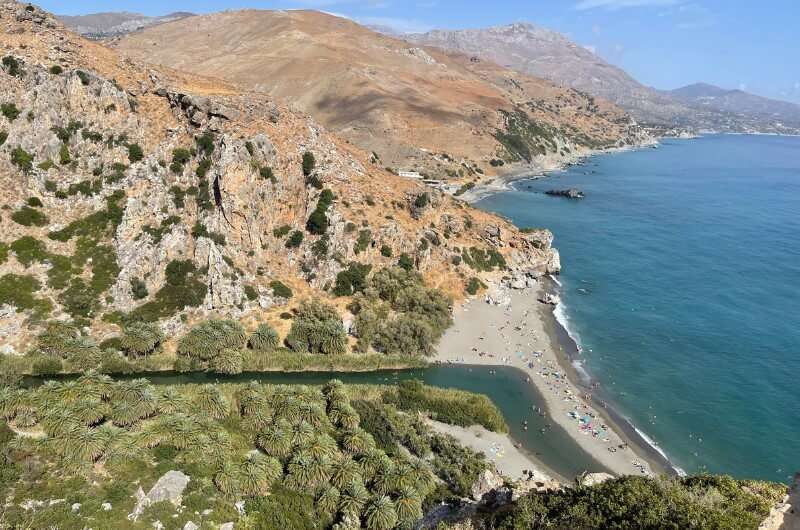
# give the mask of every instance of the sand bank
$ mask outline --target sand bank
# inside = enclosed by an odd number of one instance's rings
[[[537,301],[546,290],[541,286],[518,291],[493,291],[493,298],[509,303],[500,305],[488,304],[481,296],[455,309],[455,322],[442,339],[438,348],[436,360],[443,363],[459,363],[490,366],[512,366],[522,369],[544,399],[546,407],[541,412],[566,431],[582,449],[604,468],[618,475],[644,475],[663,472],[667,470],[630,437],[607,410],[593,403],[591,397],[577,384],[574,372],[559,343],[551,308]]]

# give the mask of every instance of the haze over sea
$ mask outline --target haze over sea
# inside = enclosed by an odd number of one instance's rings
[[[741,477],[787,481],[800,467],[800,137],[753,136],[710,136],[694,140],[665,140],[660,148],[599,156],[545,179],[518,181],[511,191],[484,198],[478,206],[506,215],[521,227],[545,226],[553,230],[563,261],[561,310],[571,332],[584,349],[582,362],[621,412],[658,444],[673,462],[688,472],[708,471]],[[581,202],[547,196],[542,191],[570,187],[582,189],[587,195]]]

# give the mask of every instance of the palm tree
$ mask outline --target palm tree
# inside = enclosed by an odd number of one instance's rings
[[[107,375],[91,370],[77,379],[78,385],[84,389],[84,397],[91,397],[99,399],[108,399],[111,395],[113,388],[113,379]]]
[[[23,429],[27,429],[35,426],[39,421],[35,413],[32,409],[24,408],[17,413],[15,417],[14,422],[16,426]]]
[[[322,434],[313,437],[306,443],[302,445],[302,449],[315,459],[323,456],[331,457],[336,453],[338,448],[335,440],[326,434]]]
[[[412,488],[417,484],[417,477],[416,472],[409,462],[405,460],[398,463],[392,473],[390,482],[392,490],[398,490],[405,487]]]
[[[367,505],[365,512],[366,526],[368,530],[391,530],[397,523],[397,515],[393,501],[389,497],[384,495],[375,499]]]
[[[368,480],[372,480],[376,473],[385,466],[391,466],[391,461],[387,455],[382,451],[378,449],[373,449],[368,451],[360,458],[359,462],[364,478]]]
[[[211,369],[216,373],[232,375],[240,374],[243,370],[244,359],[241,350],[228,348],[221,351],[211,359]]]
[[[237,408],[242,416],[250,416],[265,409],[270,409],[269,403],[259,384],[255,382],[251,382],[235,394],[238,404]]]
[[[214,483],[221,493],[228,499],[233,499],[237,497],[240,491],[239,474],[239,468],[228,460],[224,460],[214,476]]]
[[[347,485],[341,493],[340,500],[340,510],[344,517],[350,517],[356,520],[360,519],[362,510],[369,498],[369,494],[361,481],[355,480]]]
[[[172,414],[182,412],[186,412],[190,410],[190,402],[183,393],[179,392],[176,388],[169,386],[161,388],[158,397],[158,409],[161,414]]]
[[[132,425],[141,418],[135,404],[123,399],[117,401],[113,401],[109,415],[112,422],[116,425],[123,427],[127,427]]]
[[[313,439],[315,431],[313,427],[304,421],[302,421],[294,426],[292,430],[292,443],[297,446],[305,446]]]
[[[291,450],[292,446],[290,431],[291,428],[285,420],[281,420],[277,423],[267,428],[259,434],[256,441],[258,446],[269,455],[279,458],[283,458],[287,456]]]
[[[260,453],[255,452],[250,454],[240,467],[240,481],[242,493],[248,496],[262,496],[267,494],[271,485],[282,475],[282,466],[276,459],[264,455]]]
[[[136,355],[147,355],[153,352],[163,341],[165,337],[159,325],[155,323],[139,322],[135,322],[125,327],[123,335],[121,338],[121,348],[129,354]]]
[[[350,456],[343,456],[332,466],[330,481],[332,485],[338,488],[343,488],[348,484],[355,480],[361,481],[361,468]]]
[[[408,464],[415,480],[414,488],[420,492],[423,497],[433,490],[436,486],[436,479],[431,469],[423,460],[415,459]]]
[[[279,337],[276,331],[272,327],[265,323],[259,325],[255,332],[249,337],[248,345],[251,349],[258,352],[267,353],[274,351],[279,346]]]
[[[95,398],[90,397],[81,400],[70,406],[69,409],[76,419],[85,425],[89,426],[98,424],[102,421],[108,411],[107,404]]]
[[[286,480],[288,488],[298,491],[302,491],[312,487],[315,483],[315,465],[311,457],[304,453],[300,452],[292,458],[287,467],[287,473]]]
[[[201,412],[203,412],[216,419],[221,419],[228,415],[229,409],[227,402],[217,387],[209,384],[201,386],[198,390],[193,402]]]
[[[59,437],[74,428],[80,425],[81,422],[74,416],[71,410],[62,404],[57,404],[56,406],[44,409],[45,416],[41,419],[41,424],[46,434],[51,437]]]
[[[326,515],[331,516],[337,512],[340,496],[340,490],[337,488],[332,486],[330,487],[324,487],[320,493],[316,501],[316,506],[319,513]]]
[[[300,421],[304,421],[318,429],[323,425],[326,419],[325,413],[320,405],[316,403],[304,402],[300,404],[298,413]]]
[[[346,432],[342,438],[343,446],[349,453],[356,455],[362,455],[366,453],[375,446],[374,440],[370,434],[360,428],[355,430]]]
[[[273,406],[275,410],[274,415],[276,417],[284,419],[293,425],[297,424],[300,420],[299,407],[300,409],[300,402],[295,396],[283,395],[278,397],[277,395]]]
[[[64,439],[64,453],[67,455],[72,455],[84,463],[91,463],[99,459],[103,454],[106,440],[97,429],[83,427],[65,434]]]
[[[419,494],[412,488],[403,488],[398,491],[395,503],[395,507],[399,522],[404,525],[409,526],[422,518],[422,502]]]

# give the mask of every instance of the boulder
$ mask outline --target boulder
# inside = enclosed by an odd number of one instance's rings
[[[132,521],[136,521],[140,515],[144,512],[145,508],[154,503],[165,501],[169,501],[176,507],[180,505],[182,494],[190,481],[190,477],[179,471],[172,470],[166,473],[161,477],[146,495],[141,487],[137,491],[135,494],[137,502],[132,512],[128,515],[128,519]]]
[[[560,297],[556,294],[551,293],[547,293],[538,299],[540,302],[544,304],[556,306],[561,303]]]
[[[228,522],[221,525],[220,524],[219,530],[233,530],[234,528],[234,523],[232,522]]]
[[[480,501],[492,492],[503,487],[504,481],[499,475],[492,471],[487,469],[482,472],[472,486],[471,491],[472,498],[476,501]]]
[[[607,473],[600,472],[598,473],[587,473],[578,478],[578,483],[582,486],[589,487],[601,484],[613,479],[614,479],[614,476]]]
[[[193,522],[194,521],[188,521],[184,526],[182,530],[199,530],[200,527]]]

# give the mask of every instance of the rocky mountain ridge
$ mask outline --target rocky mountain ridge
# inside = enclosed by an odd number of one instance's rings
[[[404,35],[405,40],[419,45],[432,46],[492,61],[509,68],[545,79],[611,101],[631,113],[638,122],[660,130],[677,127],[695,131],[706,130],[725,132],[791,132],[800,130],[800,123],[795,110],[787,114],[792,105],[776,106],[769,112],[755,111],[752,105],[740,106],[741,97],[731,104],[711,105],[680,97],[679,93],[658,90],[642,85],[623,70],[607,62],[591,51],[573,42],[560,33],[527,23],[517,23],[504,26],[453,31],[436,30],[423,34]]]
[[[395,171],[416,172],[427,178],[462,182],[509,170],[509,166],[542,167],[602,148],[636,144],[649,139],[626,114],[607,102],[490,63],[415,45],[370,30],[351,21],[320,12],[243,10],[199,16],[150,28],[115,41],[114,46],[128,56],[182,70],[212,75],[252,90],[260,91],[291,103],[355,145],[371,153],[376,163]]]
[[[66,31],[54,17],[32,6],[4,0],[0,6],[1,101],[0,136],[0,184],[5,189],[0,216],[0,335],[5,353],[23,352],[48,321],[77,321],[100,340],[114,334],[125,317],[157,321],[168,336],[175,336],[193,322],[215,316],[232,317],[250,325],[267,319],[280,331],[289,325],[278,317],[311,295],[332,299],[328,292],[340,272],[356,261],[376,268],[395,265],[401,256],[437,287],[459,299],[470,276],[534,276],[559,270],[558,255],[546,230],[524,235],[498,217],[484,213],[413,181],[387,172],[370,162],[370,156],[334,136],[310,118],[259,93],[246,91],[217,80],[147,67]],[[469,256],[503,256],[504,269],[469,260]],[[344,308],[346,298],[333,301]],[[287,299],[286,286],[295,296]]]
[[[62,15],[56,16],[63,24],[76,33],[91,39],[105,39],[119,37],[125,34],[143,29],[147,27],[194,16],[194,13],[182,12],[176,12],[161,16],[147,16],[139,13],[121,12],[106,12],[74,16]]]

